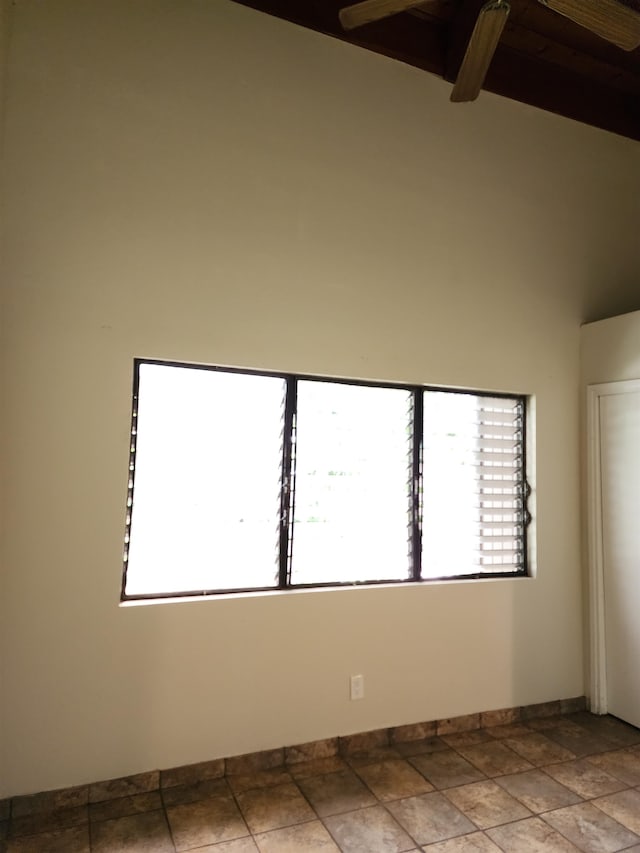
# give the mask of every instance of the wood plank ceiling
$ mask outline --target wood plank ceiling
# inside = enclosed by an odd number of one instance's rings
[[[640,48],[628,53],[607,42],[534,0],[511,0],[511,13],[485,82],[483,89],[640,141]],[[431,0],[411,10],[345,33],[338,20],[338,9],[349,4],[348,0],[233,0],[241,4],[304,26],[434,73],[451,82],[455,80],[467,43],[484,0]],[[464,104],[456,104],[455,109],[465,109]]]

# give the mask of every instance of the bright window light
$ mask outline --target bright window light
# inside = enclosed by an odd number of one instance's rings
[[[278,585],[278,551],[280,508],[281,437],[285,384],[282,378],[144,363],[139,370],[134,492],[125,594],[129,595],[266,587]]]
[[[409,576],[409,508],[408,486],[411,458],[410,430],[411,394],[406,390],[317,381],[299,380],[297,396],[296,480],[292,570],[292,583],[317,584],[325,582],[329,568],[332,580],[342,582],[392,579]]]

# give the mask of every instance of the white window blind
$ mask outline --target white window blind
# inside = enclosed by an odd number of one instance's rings
[[[429,578],[467,576],[496,572],[521,572],[524,567],[525,490],[524,473],[524,402],[519,399],[428,390],[424,393],[423,534],[422,575]]]

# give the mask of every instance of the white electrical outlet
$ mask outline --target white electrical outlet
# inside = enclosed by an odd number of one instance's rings
[[[364,698],[364,677],[361,673],[356,675],[352,675],[350,679],[350,696],[351,700],[359,700]]]

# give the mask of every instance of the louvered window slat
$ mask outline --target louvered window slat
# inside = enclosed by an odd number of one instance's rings
[[[501,573],[521,573],[525,570],[526,488],[524,470],[525,442],[524,399],[425,390],[424,414],[424,478],[423,559],[422,572],[424,577],[456,577],[492,571],[497,564]]]
[[[500,430],[501,435],[500,456],[500,477],[508,472],[512,489],[523,494],[525,490],[523,463],[525,451],[524,440],[524,402],[517,398],[509,400],[504,398],[477,397],[478,431],[480,435],[475,456],[479,464],[479,489],[494,487],[495,481],[491,478],[495,471],[496,445],[494,440],[488,443],[484,437],[489,430]],[[486,552],[500,552],[502,570],[521,571],[524,565],[524,514],[522,506],[517,506],[508,511],[501,509],[499,521],[487,522],[485,512],[481,510],[478,520],[479,526],[477,539],[483,562]]]

